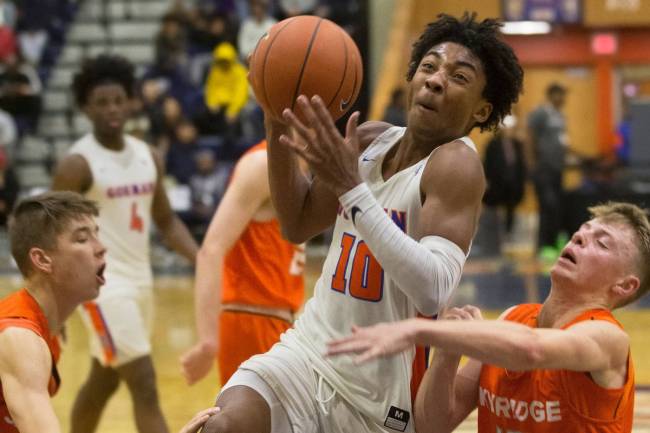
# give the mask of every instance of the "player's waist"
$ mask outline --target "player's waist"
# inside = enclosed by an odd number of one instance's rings
[[[222,311],[239,312],[267,316],[279,319],[293,324],[295,317],[294,313],[290,309],[269,307],[245,304],[241,303],[226,303],[222,305]]]

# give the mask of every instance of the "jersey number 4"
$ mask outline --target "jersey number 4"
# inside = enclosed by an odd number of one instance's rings
[[[138,213],[137,203],[133,201],[131,208],[130,226],[130,230],[141,232],[143,231],[144,225],[142,217]]]
[[[341,251],[332,280],[331,286],[333,290],[343,293],[348,292],[352,297],[363,300],[373,302],[377,302],[382,299],[383,293],[384,272],[382,268],[370,251],[364,240],[357,240],[355,236],[347,232],[343,234],[341,241]],[[351,269],[349,275],[349,279],[346,279],[347,268],[351,261]],[[354,249],[354,255],[351,259],[351,254]]]

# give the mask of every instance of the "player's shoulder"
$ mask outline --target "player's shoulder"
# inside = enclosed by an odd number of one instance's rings
[[[425,173],[428,172],[435,173],[438,178],[442,173],[443,175],[475,181],[484,177],[482,162],[470,138],[465,137],[461,139],[457,139],[441,145],[435,149],[429,159]]]
[[[241,167],[247,170],[262,170],[266,171],[267,163],[267,152],[266,148],[259,148],[247,152],[238,160],[237,165],[238,170]]]
[[[20,326],[10,326],[0,330],[0,364],[7,362],[11,362],[17,355],[23,359],[33,359],[32,355],[37,356],[43,353],[49,353],[49,349],[45,340],[31,328]]]
[[[359,150],[362,151],[366,149],[375,139],[386,131],[393,126],[389,123],[381,121],[367,121],[358,126],[357,133],[359,141]]]

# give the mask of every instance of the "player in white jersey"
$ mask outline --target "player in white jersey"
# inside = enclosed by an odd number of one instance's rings
[[[476,228],[485,184],[481,163],[471,140],[465,136],[474,128],[489,129],[497,126],[521,92],[523,72],[511,48],[499,39],[498,23],[493,20],[476,21],[475,16],[465,15],[461,20],[442,14],[421,36],[413,50],[407,78],[408,110],[406,129],[370,121],[357,127],[358,112],[349,117],[345,135],[341,137],[321,98],[298,97],[297,103],[306,121],[305,125],[289,110],[285,110],[283,122],[266,117],[271,193],[285,235],[293,242],[302,242],[335,223],[332,243],[312,299],[296,323],[269,352],[244,362],[222,391],[216,403],[221,410],[205,424],[204,433],[245,432],[413,432],[411,382],[414,348],[400,356],[357,366],[350,357],[323,358],[328,340],[347,335],[353,325],[366,325],[415,317],[418,313],[428,316],[436,314],[456,287]],[[298,169],[296,154],[306,160],[314,177],[308,180]]]
[[[93,131],[76,142],[58,166],[53,182],[53,189],[79,191],[100,205],[98,224],[101,228],[100,238],[107,247],[106,286],[94,302],[84,304],[81,313],[89,333],[92,362],[89,376],[79,392],[72,411],[71,433],[91,433],[95,430],[105,405],[123,379],[132,395],[136,424],[139,432],[163,433],[168,431],[159,403],[154,368],[151,360],[150,329],[152,318],[152,274],[149,256],[152,219],[168,245],[193,262],[197,251],[197,245],[185,226],[172,211],[162,183],[164,167],[160,157],[145,143],[122,132],[128,113],[128,103],[133,94],[135,81],[132,65],[123,57],[103,55],[86,61],[74,78],[73,89],[77,103],[93,124]]]

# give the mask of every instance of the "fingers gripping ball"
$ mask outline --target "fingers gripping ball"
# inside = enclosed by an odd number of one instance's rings
[[[284,108],[296,109],[295,104],[296,98],[302,94],[309,97],[318,94],[335,120],[344,115],[354,103],[359,93],[363,76],[361,57],[358,49],[351,37],[341,28],[329,20],[313,16],[297,16],[282,21],[274,25],[264,37],[260,39],[250,59],[250,81],[258,101],[273,117],[280,119]]]

